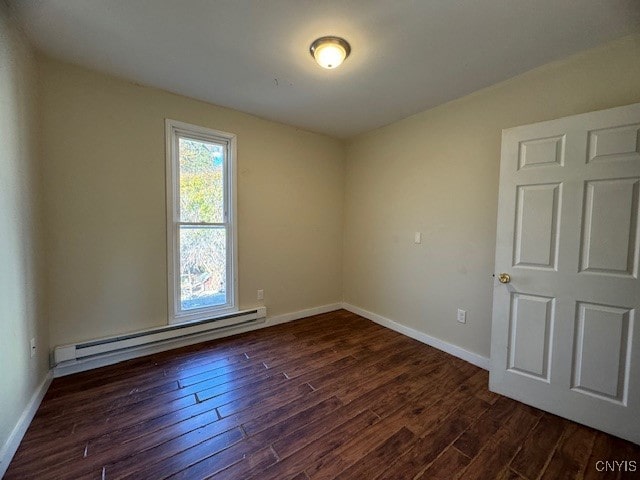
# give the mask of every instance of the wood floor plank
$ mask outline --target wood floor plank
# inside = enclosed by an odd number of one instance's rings
[[[415,434],[405,427],[403,427],[394,434],[390,436],[387,440],[350,467],[337,476],[335,480],[349,480],[355,478],[370,478],[377,473],[389,463],[403,453],[407,448],[415,439]]]
[[[304,473],[306,472],[302,472],[297,475],[291,478],[293,479],[290,480],[309,480],[309,477]]]
[[[509,467],[505,466],[502,471],[501,471],[496,475],[495,480],[528,480],[519,474]]]
[[[199,369],[191,375],[180,376],[178,383],[179,387],[182,388],[204,383],[213,386],[238,380],[247,376],[259,375],[265,371],[266,367],[261,363],[256,364],[247,360],[233,366],[237,368],[224,367],[203,371]],[[204,390],[206,387],[202,387]]]
[[[373,412],[363,411],[317,437],[314,441],[308,443],[309,437],[293,434],[273,445],[274,449],[281,460],[258,474],[249,478],[257,480],[279,480],[295,476],[299,471],[303,471],[308,464],[329,453],[334,449],[339,447],[351,437],[359,434],[363,429],[379,420]],[[301,431],[304,436],[307,431]]]
[[[489,404],[472,395],[468,400],[451,412],[446,413],[442,412],[440,414],[444,420],[432,423],[432,429],[427,431],[423,436],[414,443],[412,447],[379,471],[373,478],[377,480],[408,480],[412,479],[430,464],[464,432],[468,429],[482,412],[487,409]]]
[[[280,399],[292,400],[313,390],[308,384],[297,384],[293,383],[288,384],[284,383],[278,385],[278,387],[271,390],[267,389],[260,390],[253,395],[249,395],[241,398],[234,398],[234,400],[217,407],[218,412],[221,417],[225,417],[241,411],[251,409],[258,406],[263,401],[272,396],[276,396]],[[213,401],[224,396],[212,398]]]
[[[543,480],[560,479],[575,479],[582,478],[595,441],[595,431],[587,427],[573,423],[570,423],[565,430],[564,434],[543,474],[540,478]]]
[[[379,417],[369,410],[357,410],[347,407],[341,407],[333,412],[329,415],[318,419],[305,425],[304,429],[298,430],[284,437],[278,439],[274,439],[272,445],[279,458],[286,458],[303,449],[317,440],[325,437],[339,427],[347,431],[354,431],[353,427],[347,428],[346,425],[361,424],[371,425],[380,419]],[[354,422],[354,418],[361,418],[361,422]]]
[[[390,433],[406,429],[406,419],[399,409],[394,413],[367,427],[357,436],[349,439],[339,447],[335,448],[326,455],[309,464],[305,469],[305,473],[314,480],[332,479],[365,458],[370,452],[384,443],[389,437]],[[411,438],[415,437],[412,431]]]
[[[34,426],[35,435],[31,435],[25,445],[42,445],[43,441],[52,436],[63,439],[72,439],[76,441],[86,440],[96,435],[96,431],[100,429],[107,430],[116,430],[159,416],[158,407],[169,413],[194,406],[197,402],[194,394],[168,402],[164,402],[154,399],[138,404],[133,409],[125,408],[94,415],[77,417],[71,413],[67,422],[61,421],[52,426],[43,427],[39,425]]]
[[[529,407],[519,404],[516,408],[514,413],[508,417],[501,427],[491,437],[486,439],[484,446],[473,459],[463,473],[463,478],[471,480],[483,480],[498,477],[505,469],[517,451],[526,435],[536,424],[539,420],[541,412],[535,411]]]
[[[257,432],[247,427],[246,423],[242,425],[245,432],[254,439],[258,439],[265,444],[273,443],[277,439],[283,439],[308,426],[317,422],[323,422],[344,405],[335,397],[331,397],[322,401],[279,422],[272,425]]]
[[[596,432],[596,435],[592,451],[584,472],[584,480],[601,480],[635,478],[640,477],[640,446],[631,444],[620,439],[613,437],[602,432]]]
[[[179,452],[181,448],[186,449],[188,445],[193,445],[235,429],[240,432],[237,425],[224,419],[194,428],[198,423],[185,422],[181,425],[182,429],[164,429],[160,434],[148,435],[139,438],[134,441],[119,443],[112,442],[102,443],[99,447],[94,445],[90,448],[86,448],[84,457],[65,463],[61,462],[47,467],[47,473],[54,478],[61,476],[71,467],[76,471],[81,473],[95,471],[113,461],[113,449],[117,448],[125,452],[127,457],[145,458],[155,456],[157,451],[168,452]]]
[[[477,397],[469,398],[473,393],[482,388],[486,388],[483,383],[486,376],[483,372],[478,372],[460,384],[448,379],[435,385],[427,394],[414,400],[403,407],[408,420],[408,426],[420,438],[448,419],[450,414],[458,409],[460,405],[470,405],[469,409],[464,411],[471,412],[474,416],[479,416],[490,406]]]
[[[525,478],[534,479],[543,471],[567,425],[566,421],[558,417],[548,414],[544,414],[537,425],[526,438],[521,448],[511,463],[511,469]]]
[[[633,472],[611,472],[599,475],[594,464],[600,459],[640,461],[640,447],[541,412],[487,391],[488,372],[343,310],[338,311],[143,357],[54,380],[7,471],[5,479],[108,480],[126,478],[139,480],[180,479],[249,480],[410,479],[421,478],[529,480],[544,478],[625,478]]]
[[[236,428],[208,438],[208,432],[201,436],[194,436],[188,435],[163,444],[140,454],[133,455],[113,464],[106,465],[106,479],[110,480],[119,479],[134,479],[143,476],[148,478],[163,479],[175,474],[200,461],[219,452],[223,451],[228,447],[238,442],[244,437],[240,428]],[[242,459],[240,458],[225,459],[228,463],[221,462],[219,470]]]
[[[125,395],[133,388],[138,389],[149,389],[166,382],[179,379],[203,371],[211,370],[225,366],[229,368],[248,359],[242,353],[230,354],[226,352],[218,352],[209,359],[203,358],[195,365],[186,361],[176,363],[172,369],[162,365],[148,365],[144,364],[140,367],[130,365],[130,361],[114,366],[118,368],[118,375],[107,375],[104,371],[112,367],[104,367],[97,370],[94,376],[87,380],[73,384],[66,383],[64,388],[59,389],[55,394],[55,398],[63,401],[71,394],[75,399],[82,395],[91,395],[95,397],[101,395]],[[69,382],[68,378],[76,375],[62,378],[62,382]]]
[[[222,373],[228,373],[245,366],[241,361],[246,361],[246,357],[242,356],[242,360],[239,358],[231,359],[227,357],[209,363],[202,371],[201,367],[188,373],[181,371],[170,374],[155,369],[139,374],[132,371],[130,377],[99,384],[93,388],[85,387],[77,392],[72,393],[73,404],[67,396],[57,397],[48,402],[43,402],[43,409],[38,412],[37,422],[41,421],[40,414],[47,411],[51,403],[55,406],[74,404],[73,413],[82,414],[88,409],[102,410],[105,404],[113,408],[121,398],[126,398],[128,404],[137,402],[139,397],[145,395],[149,397],[163,389],[172,390],[176,389],[176,381],[203,371],[218,371]],[[85,401],[80,404],[75,404],[82,401]]]
[[[225,469],[219,471],[211,475],[211,471],[206,468],[206,474],[203,478],[215,480],[234,480],[247,478],[253,472],[259,472],[274,464],[278,459],[272,448],[269,446],[261,449],[254,453],[248,455],[240,461]],[[189,478],[197,479],[198,475]]]
[[[460,478],[465,467],[470,463],[471,459],[458,450],[454,447],[450,446],[425,470],[418,480],[455,480]]]
[[[470,458],[474,457],[482,447],[517,409],[518,403],[505,397],[500,399],[479,418],[472,428],[464,433],[455,443],[455,447]]]
[[[65,458],[69,460],[76,460],[86,449],[89,454],[102,445],[124,445],[146,435],[164,435],[163,429],[169,428],[174,433],[181,430],[180,422],[194,418],[203,425],[216,421],[219,417],[215,408],[207,403],[200,403],[187,408],[174,411],[158,411],[158,416],[118,429],[105,428],[102,424],[96,426],[96,430],[88,435],[71,435],[60,437],[54,435],[55,442],[42,442],[33,446],[28,444],[18,451],[15,458],[20,458],[19,464],[25,462],[30,464],[33,460],[33,454],[41,451],[43,447],[46,448],[46,455],[41,462],[52,461],[59,464]]]

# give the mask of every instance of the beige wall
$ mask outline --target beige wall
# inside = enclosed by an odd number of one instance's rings
[[[346,149],[341,141],[100,74],[46,58],[35,59],[0,10],[0,28],[0,256],[0,320],[7,326],[0,338],[0,366],[11,366],[0,371],[0,446],[4,442],[47,369],[46,347],[162,325],[167,323],[164,119],[170,118],[234,133],[238,136],[239,284],[240,308],[256,306],[256,289],[263,288],[270,317],[344,300],[481,355],[489,354],[491,300],[501,128],[640,101],[640,34],[544,67],[455,101],[350,140]],[[35,359],[28,358],[28,340],[35,335],[41,348]],[[454,312],[459,307],[469,310],[468,325],[457,325]],[[412,243],[415,231],[423,232],[423,244]]]
[[[238,156],[239,261],[239,296],[241,308],[256,306],[256,289],[263,288],[269,316],[286,313],[340,301],[342,294],[341,274],[344,162],[344,145],[340,141],[152,88],[147,88],[43,57],[39,62],[43,124],[45,225],[46,229],[51,346],[167,324],[167,304],[164,119],[169,118],[237,134]]]
[[[168,117],[238,134],[240,298],[241,308],[254,306],[256,289],[263,288],[270,316],[334,302],[341,299],[471,351],[488,357],[500,137],[502,128],[640,101],[640,67],[638,57],[640,37],[636,35],[546,66],[455,101],[350,140],[345,171],[343,144],[339,141],[155,89],[140,86],[46,58],[40,59],[44,161],[44,188],[51,346],[165,324],[167,319],[164,189],[164,117]],[[454,315],[458,307],[468,310],[468,324],[457,325]],[[423,244],[413,244],[414,231],[423,233]]]
[[[48,371],[48,340],[43,308],[40,234],[39,230],[40,218],[37,165],[38,165],[35,69],[34,59],[28,46],[9,20],[4,3],[0,1],[0,326],[0,463],[3,459],[3,448],[25,407]],[[38,350],[36,356],[30,359],[29,340],[35,337]],[[0,473],[7,466],[0,464]]]
[[[502,83],[355,138],[348,145],[345,189],[344,294],[345,301],[484,356],[489,356],[490,340],[493,263],[494,259],[501,129],[640,101],[640,35],[636,35],[534,70]],[[468,324],[456,323],[457,307],[468,310]],[[423,232],[423,241],[418,246],[412,242],[415,231]]]

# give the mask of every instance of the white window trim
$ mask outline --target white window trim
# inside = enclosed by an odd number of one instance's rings
[[[165,119],[166,161],[166,192],[167,238],[168,308],[168,324],[183,323],[215,318],[215,317],[238,311],[238,295],[237,220],[236,216],[237,206],[236,135],[224,132],[169,119]],[[225,193],[227,209],[224,222],[227,226],[227,303],[219,306],[198,309],[192,312],[183,312],[179,311],[180,297],[179,270],[179,236],[178,232],[179,216],[177,201],[179,197],[179,174],[177,141],[179,134],[201,140],[227,143],[227,152],[224,165]]]

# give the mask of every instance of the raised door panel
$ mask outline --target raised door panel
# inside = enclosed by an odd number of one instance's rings
[[[518,152],[518,170],[535,167],[550,166],[562,166],[564,163],[564,155],[565,135],[561,135],[545,138],[533,139],[520,142]]]
[[[640,160],[640,124],[627,125],[604,129],[590,131],[588,137],[589,137],[588,162],[616,161],[623,160]]]
[[[624,178],[619,179],[586,181],[585,186],[581,248],[580,271],[583,272],[637,278],[638,268],[638,178]]]
[[[511,298],[511,303],[509,329],[509,350],[508,369],[513,372],[548,382],[552,335],[555,310],[554,299],[549,297],[518,293],[514,293]]]
[[[559,217],[562,185],[558,183],[551,184],[523,185],[517,187],[516,212],[516,217],[513,266],[553,270],[557,269],[557,254]]]
[[[572,390],[622,404],[626,403],[628,384],[629,365],[631,356],[634,310],[628,308],[579,302],[577,306],[574,345],[574,353],[572,379]]]

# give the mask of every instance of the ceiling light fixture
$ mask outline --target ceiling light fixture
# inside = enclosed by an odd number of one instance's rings
[[[351,48],[348,42],[342,38],[333,36],[327,36],[316,39],[310,46],[310,53],[318,64],[322,67],[328,69],[333,69],[339,66],[349,55],[351,51]]]

